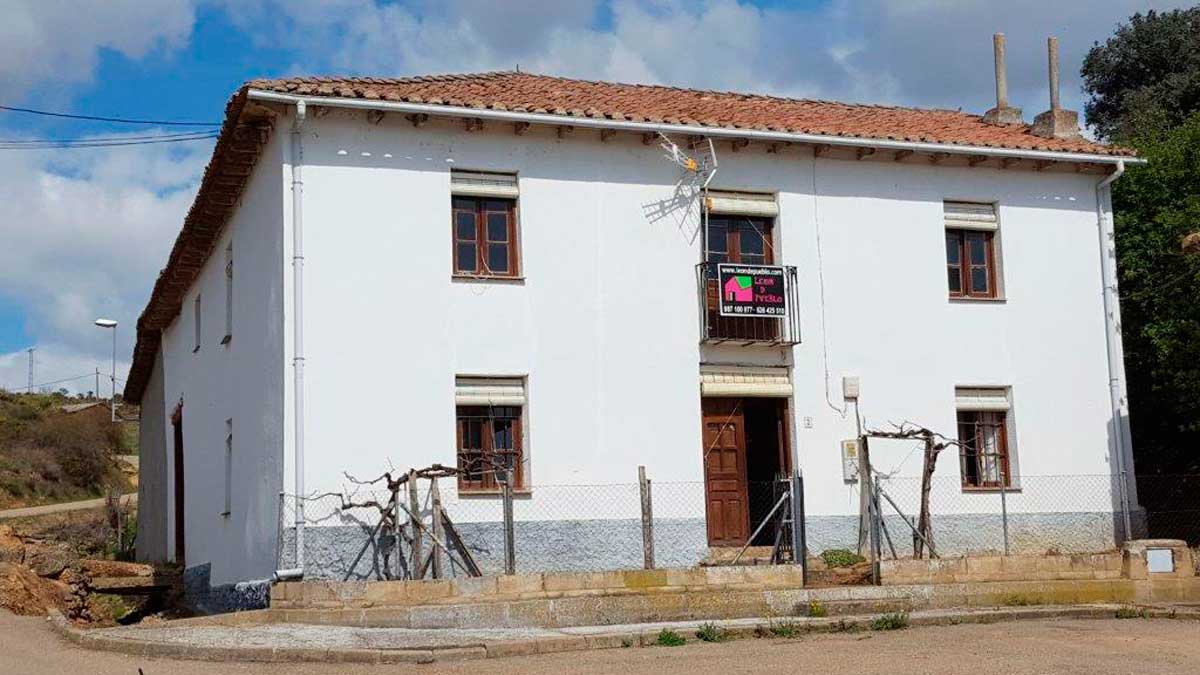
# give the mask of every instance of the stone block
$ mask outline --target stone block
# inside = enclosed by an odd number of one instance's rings
[[[542,586],[544,590],[549,592],[556,591],[572,591],[583,590],[589,588],[588,581],[589,574],[573,573],[565,573],[550,572],[542,574]]]
[[[417,604],[440,601],[450,597],[453,589],[452,583],[448,580],[422,580],[401,582],[406,586],[404,592],[409,603]]]
[[[459,609],[458,624],[461,628],[491,628],[504,625],[508,615],[506,603],[500,602],[487,602],[457,606]]]
[[[474,646],[470,647],[461,647],[439,648],[431,651],[435,661],[455,661],[483,659],[488,657],[488,653],[485,647],[481,646]]]
[[[411,610],[406,607],[384,607],[380,608],[367,609],[362,611],[363,625],[367,627],[396,628],[411,628]]]
[[[707,578],[704,568],[677,568],[665,570],[668,586],[696,587],[707,584]]]
[[[461,598],[475,598],[479,596],[495,596],[498,591],[497,577],[490,576],[482,577],[462,577],[452,580],[452,595]]]
[[[361,605],[375,607],[405,604],[408,600],[407,583],[403,581],[380,581],[367,584],[363,591],[360,602]]]
[[[425,606],[412,608],[409,615],[411,627],[415,629],[427,629],[460,628],[462,607],[457,605],[427,605]]]
[[[538,573],[536,574],[504,575],[496,577],[497,592],[502,595],[511,595],[544,592],[544,574]]]
[[[553,620],[554,614],[552,608],[558,601],[549,602],[541,600],[527,600],[523,601],[504,602],[505,613],[503,626],[508,627],[541,627],[554,625]]]
[[[1030,556],[1010,556],[1000,558],[1002,569],[1006,576],[1010,578],[1035,578],[1039,570],[1039,561],[1038,557]]]
[[[536,640],[520,640],[518,641],[492,642],[485,643],[484,647],[489,658],[498,658],[520,656],[528,656],[537,654],[538,644]]]
[[[1081,133],[1079,127],[1078,112],[1059,108],[1048,110],[1039,114],[1035,117],[1031,130],[1032,134],[1045,138],[1070,139],[1080,138]]]
[[[537,647],[537,653],[542,654],[554,653],[568,651],[577,651],[587,649],[587,641],[585,637],[581,636],[563,636],[565,637],[545,638],[536,641]]]
[[[666,586],[668,582],[668,573],[664,570],[634,570],[617,573],[621,577],[622,585],[626,588],[639,590]],[[607,584],[611,575],[605,573],[602,583],[606,584],[602,588],[611,588]]]
[[[969,557],[965,559],[966,565],[966,577],[973,581],[986,581],[993,577],[1002,574],[1004,563],[1003,558],[996,556],[980,556],[978,557]]]

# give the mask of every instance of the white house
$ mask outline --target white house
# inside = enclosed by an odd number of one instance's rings
[[[125,397],[142,404],[139,556],[206,567],[215,586],[271,576],[281,538],[294,543],[293,512],[280,513],[281,498],[343,490],[343,472],[362,477],[439,462],[464,468],[451,495],[462,522],[497,519],[493,465],[513,466],[518,484],[517,519],[550,528],[561,522],[615,523],[637,518],[637,502],[602,486],[633,483],[640,464],[655,481],[655,515],[679,520],[680,550],[659,550],[660,561],[693,564],[707,546],[741,546],[765,514],[754,490],[783,473],[802,468],[811,537],[824,546],[852,538],[859,502],[856,483],[844,479],[842,440],[907,419],[964,442],[936,465],[935,510],[951,539],[1000,514],[1002,486],[1017,549],[1057,544],[1100,549],[1125,537],[1126,513],[1136,512],[1115,284],[1109,185],[1133,159],[1130,152],[1081,139],[1068,111],[1052,111],[1034,126],[955,111],[855,105],[502,73],[406,78],[301,78],[249,82],[235,94],[198,195],[141,320]],[[921,456],[908,445],[879,443],[872,455],[898,495],[921,473]],[[341,574],[320,523],[307,514],[306,575]],[[587,565],[606,549],[603,526],[576,549]]]

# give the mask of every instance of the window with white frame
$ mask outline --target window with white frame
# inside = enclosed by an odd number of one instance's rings
[[[999,227],[995,204],[957,201],[944,201],[944,210],[947,271],[949,297],[959,299],[994,299],[1000,297],[999,288],[998,252],[996,237]]]
[[[225,442],[224,465],[224,506],[221,516],[230,516],[232,509],[232,486],[233,464],[233,420],[230,418],[225,421]]]
[[[1011,408],[1010,390],[1006,387],[958,387],[955,392],[958,438],[960,445],[960,463],[963,489],[987,489],[1012,488],[1014,484],[1012,473],[1013,461],[1013,448],[1010,442]]]
[[[194,346],[193,353],[200,351],[202,340],[202,314],[201,295],[197,294],[193,304],[194,341]]]
[[[524,448],[525,382],[523,378],[471,377],[456,377],[456,446],[458,469],[458,487],[460,492],[492,492],[500,489],[507,473],[511,472],[514,489],[528,488],[528,458]]]
[[[453,275],[481,278],[519,278],[521,274],[519,233],[517,209],[519,193],[516,174],[460,170],[454,169],[451,173],[453,264]]]
[[[225,279],[225,333],[221,342],[222,345],[227,345],[231,342],[233,326],[233,276],[234,272],[233,263],[233,246],[231,242],[226,248],[224,273]]]

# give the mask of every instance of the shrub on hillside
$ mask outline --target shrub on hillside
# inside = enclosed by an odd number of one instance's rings
[[[111,454],[121,451],[125,440],[119,426],[111,424],[106,415],[81,413],[72,415],[45,415],[30,428],[30,438],[35,445],[49,451],[54,461],[61,469],[63,478],[72,485],[84,489],[94,489],[108,482],[115,470]]]

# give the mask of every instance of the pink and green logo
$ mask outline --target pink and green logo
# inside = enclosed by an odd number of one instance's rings
[[[728,278],[724,285],[724,292],[726,301],[735,302],[753,302],[752,277],[748,275],[735,275]]]

